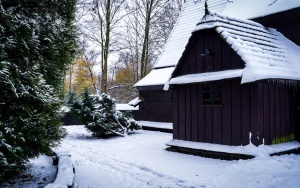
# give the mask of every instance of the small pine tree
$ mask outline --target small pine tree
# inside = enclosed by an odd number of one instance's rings
[[[114,100],[109,96],[105,94],[101,94],[100,96],[90,96],[88,91],[86,88],[82,93],[80,102],[74,100],[70,105],[72,113],[80,119],[84,123],[86,128],[90,131],[96,136],[102,137],[113,134],[114,135],[118,135],[123,136],[127,134],[131,131],[137,130],[141,128],[132,117],[128,114],[126,114],[116,110],[116,105]]]

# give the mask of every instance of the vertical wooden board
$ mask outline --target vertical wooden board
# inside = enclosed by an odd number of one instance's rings
[[[269,90],[270,84],[264,84],[263,90],[264,89],[263,106],[263,111],[264,109],[263,115],[263,119],[264,131],[263,129],[264,135],[264,144],[269,145],[271,144],[270,133],[270,128],[271,130],[270,123],[270,95]]]
[[[285,133],[286,137],[285,142],[291,141],[290,140],[290,115],[289,117],[290,109],[290,101],[289,92],[289,88],[285,87],[284,89],[283,87],[284,93],[285,102],[284,109],[285,109],[284,112],[285,122],[284,120],[285,124]]]
[[[196,56],[196,46],[195,41],[192,46],[191,51],[189,58],[189,72],[190,74],[194,74],[197,73],[197,69]]]
[[[243,62],[242,64],[243,60],[242,62],[241,58],[235,51],[231,50],[231,55],[230,53],[231,57],[231,69],[243,68],[244,66]]]
[[[287,112],[286,119],[287,119],[286,122],[286,127],[287,127],[286,131],[289,136],[289,139],[290,141],[293,140],[293,136],[292,135],[290,135],[294,133],[293,120],[293,116],[291,115],[293,112],[293,105],[291,101],[292,99],[292,95],[293,91],[289,88],[286,88],[287,96],[287,102],[286,106],[287,109],[286,114]]]
[[[191,114],[192,124],[191,122],[192,128],[192,141],[197,141],[198,137],[198,105],[198,100],[199,96],[198,91],[198,86],[195,84],[193,84],[191,90],[191,100],[192,98],[191,106],[192,106],[191,110]]]
[[[296,110],[295,112],[296,106],[296,102],[294,94],[295,92],[291,89],[290,88],[289,95],[289,131],[291,135],[292,133],[295,138],[295,132],[296,116]],[[291,140],[294,138],[290,138]]]
[[[285,88],[280,87],[280,116],[281,121],[279,122],[281,122],[280,129],[280,141],[282,142],[286,142],[286,135],[287,137],[286,128],[286,116],[285,118],[286,112],[286,103]]]
[[[232,134],[231,132],[232,140],[232,145],[240,145],[242,144],[242,140],[241,133],[242,135],[241,126],[241,118],[242,116],[241,111],[242,113],[241,104],[241,92],[240,90],[241,88],[239,80],[235,79],[233,80],[232,81],[232,117]]]
[[[173,91],[173,96],[172,100],[173,104],[173,112],[172,116],[173,124],[173,137],[174,139],[178,139],[179,137],[179,108],[178,90],[178,86],[174,86]]]
[[[204,142],[205,140],[205,123],[204,125],[205,120],[206,116],[205,118],[204,107],[202,105],[203,100],[202,91],[203,84],[197,84],[198,90],[198,117],[197,122],[198,126],[198,134],[197,138],[198,142]]]
[[[197,69],[197,73],[201,73],[204,72],[204,57],[201,56],[201,55],[203,52],[205,48],[204,36],[203,32],[198,32],[197,35],[196,53],[196,59]]]
[[[298,141],[300,141],[300,91],[298,90],[294,91],[295,93],[295,95],[293,99],[295,113],[294,115],[295,121],[295,139]]]
[[[270,139],[270,144],[272,144],[273,138],[274,140],[276,136],[275,131],[276,131],[275,116],[275,89],[274,84],[270,84],[269,87],[270,106],[269,111],[270,109],[269,113],[270,121],[270,133],[269,131],[270,137],[269,135]]]
[[[250,91],[250,121],[251,143],[255,145],[259,145],[258,138],[257,140],[258,124],[258,99],[257,101],[258,96],[257,83],[253,83],[255,84],[251,84]]]
[[[215,35],[214,38],[214,43],[213,47],[214,47],[213,51],[214,65],[214,71],[220,71],[222,68],[222,41],[223,39],[217,35]]]
[[[281,116],[280,112],[281,107],[280,102],[281,98],[280,91],[278,87],[279,86],[275,86],[274,88],[275,98],[275,137],[272,142],[273,143],[279,143],[280,141],[280,134],[281,130],[280,127],[281,123],[281,119],[280,116]]]
[[[222,106],[223,104],[222,111],[222,144],[229,145],[231,145],[231,124],[232,126],[231,117],[231,112],[232,114],[231,107],[231,81],[227,80],[228,81],[223,81],[221,86],[222,96]]]
[[[209,30],[205,32],[205,47],[203,52],[202,53],[202,54],[205,53],[205,50],[213,50],[213,45],[214,39],[212,35],[212,31]],[[208,55],[204,57],[205,66],[205,70],[203,71],[207,72],[210,72],[214,70],[214,65],[213,56],[210,56]]]
[[[213,113],[213,143],[220,144],[222,144],[222,107],[212,107]]]
[[[247,145],[249,144],[249,140],[250,124],[250,87],[249,89],[250,85],[248,84],[242,84],[242,90],[241,88],[242,96],[242,132],[242,145]]]
[[[186,134],[186,127],[185,123],[186,107],[185,103],[186,99],[185,92],[185,87],[184,85],[180,85],[179,88],[179,119],[179,139],[183,140],[187,139],[185,138]]]
[[[222,70],[226,70],[230,69],[231,65],[230,55],[231,51],[232,51],[227,43],[222,39],[221,45],[222,53],[221,66]]]
[[[212,120],[213,116],[213,108],[211,107],[204,107],[205,120],[204,124],[205,128],[205,142],[209,143],[213,143],[213,118]]]
[[[191,85],[186,85],[185,88],[186,88],[185,91],[186,100],[185,103],[186,105],[185,110],[186,108],[185,113],[185,122],[186,132],[185,130],[186,135],[185,137],[187,141],[191,141],[191,136],[192,138],[191,131],[191,101],[192,103],[191,96]]]
[[[259,83],[257,84],[258,90],[258,122],[258,129],[257,136],[259,144],[263,144],[264,134],[264,85],[263,83]]]

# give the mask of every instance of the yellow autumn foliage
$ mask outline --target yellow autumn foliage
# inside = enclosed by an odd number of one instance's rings
[[[81,94],[85,87],[89,89],[91,93],[95,93],[95,87],[97,80],[97,78],[92,71],[91,73],[90,70],[93,71],[93,64],[92,64],[85,60],[84,56],[80,53],[77,58],[70,64],[69,68],[66,72],[66,74],[64,83],[64,87],[65,91],[73,91],[77,94]]]

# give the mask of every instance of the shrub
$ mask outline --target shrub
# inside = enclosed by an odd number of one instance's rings
[[[94,136],[102,137],[113,134],[114,135],[118,135],[123,136],[133,131],[141,128],[131,116],[130,114],[121,112],[116,110],[116,105],[114,100],[109,96],[105,94],[97,95],[93,96],[89,95],[88,89],[85,89],[81,95],[81,99],[78,99],[72,94],[69,95],[69,104],[71,109],[71,113],[78,117],[79,120],[84,123],[86,128],[93,133]]]

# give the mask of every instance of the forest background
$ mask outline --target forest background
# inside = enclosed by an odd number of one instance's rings
[[[126,103],[137,96],[137,90],[132,86],[149,73],[153,65],[156,61],[164,46],[182,8],[184,0],[83,0],[79,0],[77,5],[76,22],[79,37],[77,41],[78,45],[76,56],[65,73],[64,88],[65,92],[72,91],[79,94],[87,87],[91,93],[95,94],[106,93],[112,96],[119,103]]]

